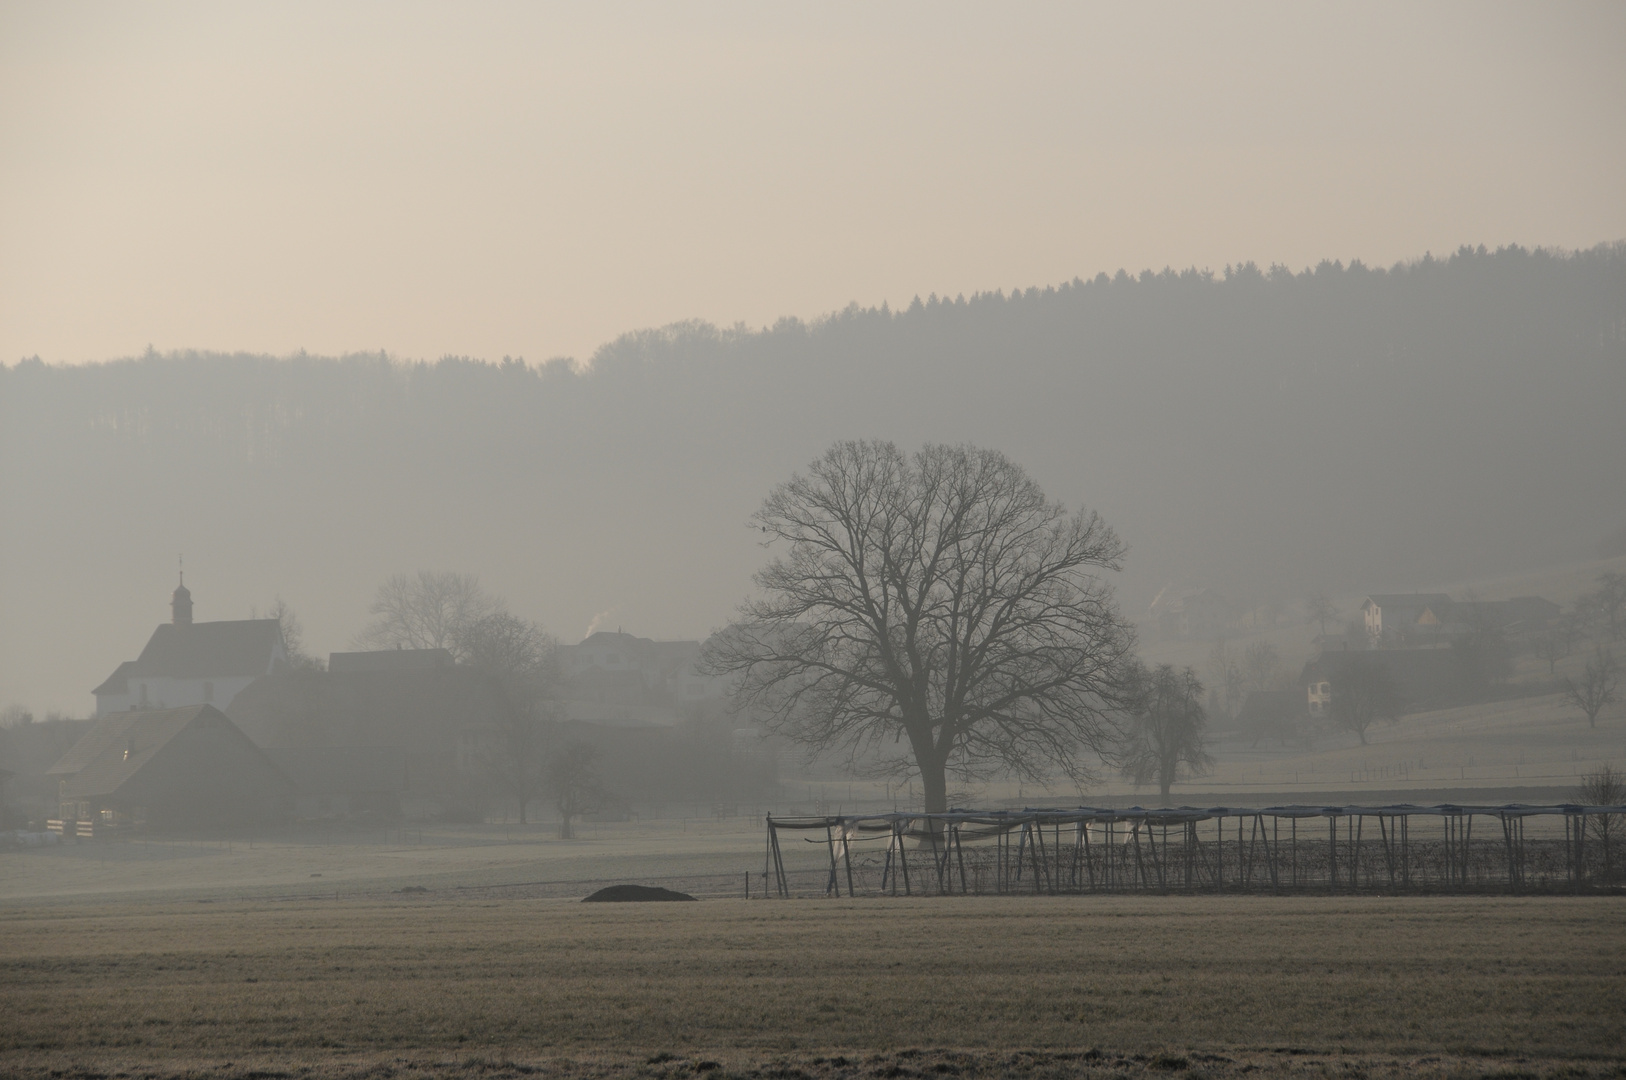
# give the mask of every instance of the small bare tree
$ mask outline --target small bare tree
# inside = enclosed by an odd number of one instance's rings
[[[1280,667],[1280,659],[1278,649],[1267,641],[1254,641],[1244,649],[1242,663],[1242,670],[1245,689],[1250,692],[1269,690],[1276,686]]]
[[[1325,593],[1315,593],[1306,599],[1306,609],[1311,620],[1317,622],[1319,627],[1319,632],[1323,637],[1326,633],[1326,623],[1337,619],[1340,613],[1329,595]]]
[[[1235,719],[1240,709],[1246,688],[1247,678],[1244,666],[1244,658],[1238,656],[1222,637],[1216,639],[1208,658],[1208,671],[1214,693],[1213,697],[1219,711],[1227,721]]]
[[[1379,720],[1394,722],[1399,718],[1400,698],[1386,667],[1377,656],[1357,653],[1331,680],[1331,718],[1335,726],[1356,734],[1363,746],[1367,743],[1367,732],[1373,723]]]
[[[1595,728],[1597,716],[1608,706],[1616,701],[1619,667],[1610,649],[1600,645],[1595,648],[1594,655],[1587,661],[1581,680],[1567,678],[1564,699],[1587,717],[1589,728]]]
[[[1572,614],[1565,614],[1560,616],[1536,638],[1534,652],[1537,658],[1548,663],[1550,679],[1556,675],[1556,663],[1570,656],[1581,633],[1578,617]]]
[[[303,647],[303,628],[296,612],[278,595],[262,616],[255,607],[250,609],[250,619],[262,618],[278,620],[281,630],[288,667],[296,671],[324,671],[327,664],[320,658],[306,653]]]
[[[599,748],[582,740],[570,740],[555,747],[546,758],[545,785],[552,794],[561,819],[559,837],[563,840],[574,839],[573,819],[585,811],[593,809],[604,800],[605,792],[596,767],[600,754]]]
[[[999,453],[967,446],[928,446],[911,456],[886,441],[837,443],[808,470],[774,489],[752,520],[770,544],[783,544],[783,554],[754,576],[763,596],[742,606],[740,621],[708,643],[707,669],[737,679],[736,707],[752,709],[770,729],[817,749],[841,749],[855,768],[864,754],[905,742],[911,756],[881,758],[876,770],[919,771],[926,812],[946,810],[949,774],[972,780],[998,771],[1037,781],[1061,773],[1077,781],[1089,775],[1093,754],[1111,750],[1132,637],[1101,574],[1119,569],[1124,544],[1097,515],[1052,503],[1022,469]]]
[[[462,636],[481,619],[499,612],[503,606],[481,588],[475,575],[466,573],[421,571],[415,575],[393,574],[380,586],[368,611],[374,619],[355,639],[355,645],[367,649],[411,648],[415,649],[448,648],[459,661],[467,659],[468,651]]]
[[[1130,678],[1129,719],[1120,755],[1122,773],[1138,786],[1155,781],[1166,805],[1172,785],[1179,779],[1205,774],[1213,767],[1214,759],[1206,752],[1204,738],[1206,719],[1201,702],[1204,687],[1190,667],[1178,672],[1166,663],[1152,670],[1137,669]]]
[[[1606,764],[1583,778],[1577,792],[1577,800],[1582,806],[1615,807],[1626,805],[1626,775]],[[1612,845],[1620,828],[1614,814],[1593,814],[1587,816],[1588,831],[1599,843],[1603,852],[1606,881],[1612,878]]]
[[[527,823],[527,807],[547,786],[545,767],[549,717],[546,713],[558,682],[555,640],[535,624],[502,611],[482,617],[459,634],[467,657],[465,663],[489,676],[496,696],[495,732],[484,754],[484,769],[495,783],[518,804],[520,824]]]

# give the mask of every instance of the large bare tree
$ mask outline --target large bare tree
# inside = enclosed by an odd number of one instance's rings
[[[965,446],[928,446],[909,457],[888,441],[841,442],[770,494],[752,520],[780,554],[754,576],[762,596],[743,605],[740,620],[707,647],[708,668],[737,679],[736,702],[762,718],[771,729],[818,749],[841,749],[854,766],[869,753],[906,742],[908,757],[882,757],[883,767],[920,774],[926,811],[946,810],[949,775],[972,780],[1001,772],[1039,781],[1059,773],[1080,781],[1113,745],[1133,633],[1120,617],[1103,572],[1118,570],[1125,546],[1094,512],[1071,512],[1049,500],[1021,468],[997,452]]]
[[[501,610],[502,604],[482,589],[475,574],[450,572],[420,571],[414,575],[392,574],[379,588],[368,611],[374,618],[354,640],[359,647],[375,649],[406,648],[420,649],[446,648],[460,661],[469,657],[463,637],[476,622]]]

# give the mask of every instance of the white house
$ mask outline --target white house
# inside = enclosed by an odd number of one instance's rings
[[[191,594],[182,581],[172,596],[172,623],[158,625],[137,660],[121,663],[111,676],[93,691],[97,701],[97,716],[134,709],[166,709],[208,704],[223,711],[240,691],[287,659],[279,621],[264,619],[193,623]]]

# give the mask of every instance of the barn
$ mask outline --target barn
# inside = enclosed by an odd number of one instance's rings
[[[143,829],[177,832],[216,831],[251,828],[287,819],[294,786],[275,764],[219,710],[207,704],[175,709],[129,711],[104,715],[46,774],[59,780],[59,815],[48,827],[67,836],[91,837]]]

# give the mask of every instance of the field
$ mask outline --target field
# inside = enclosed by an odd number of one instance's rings
[[[489,899],[435,890],[351,899],[88,904],[11,904],[0,911],[0,1066],[17,1075],[519,1075],[536,1068],[559,1075],[1086,1075],[1390,1075],[1625,1075],[1626,924],[1617,898],[1022,898],[826,901],[712,900],[694,904],[584,905],[561,899]]]

